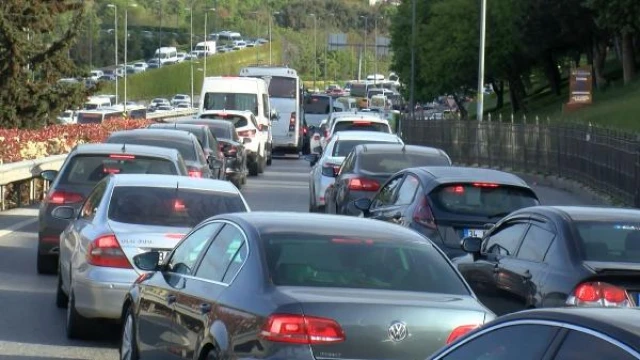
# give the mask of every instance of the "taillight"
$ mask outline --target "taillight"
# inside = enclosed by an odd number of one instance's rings
[[[306,135],[308,131],[307,127],[305,125],[302,130],[303,130],[303,135]]]
[[[434,216],[425,196],[422,196],[420,203],[416,208],[413,215],[413,221],[423,226],[433,229],[437,229]]]
[[[64,191],[58,191],[53,191],[48,197],[47,202],[51,204],[58,204],[56,205],[64,204],[68,204],[79,203],[83,201],[83,195],[77,193]]]
[[[566,302],[567,305],[589,307],[632,307],[628,294],[625,289],[605,282],[585,282],[577,286],[573,292],[568,298]]]
[[[202,177],[202,171],[200,170],[193,169],[188,171],[188,175],[191,177],[195,177],[200,178]]]
[[[348,188],[354,191],[376,191],[380,188],[380,184],[374,180],[363,178],[353,178],[349,179]]]
[[[326,318],[301,315],[281,314],[272,314],[268,319],[261,332],[261,337],[268,341],[297,344],[327,344],[345,342],[345,335],[340,325],[334,320]]]
[[[252,138],[255,136],[256,132],[256,130],[254,129],[251,130],[239,131],[238,134],[239,137],[247,137]]]
[[[322,168],[322,175],[331,177],[335,177],[338,174],[340,167],[339,165],[329,164],[324,164]]]
[[[87,256],[86,254],[87,263],[94,266],[118,268],[132,268],[130,263],[119,244],[115,235],[104,235],[97,238],[90,243],[87,250]]]
[[[296,112],[292,112],[290,115],[289,132],[295,131],[296,119]]]
[[[478,325],[465,325],[457,327],[450,333],[450,334],[447,339],[446,343],[447,345],[453,342],[459,338],[470,332],[480,326]]]

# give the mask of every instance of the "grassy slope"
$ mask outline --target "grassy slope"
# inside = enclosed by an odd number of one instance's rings
[[[157,97],[171,97],[176,93],[190,94],[191,90],[190,61],[161,68],[138,74],[128,76],[127,90],[128,100],[147,100]],[[258,58],[261,63],[269,63],[269,48],[268,44],[255,48],[250,48],[230,53],[218,54],[207,58],[207,76],[219,76],[226,75],[237,76],[241,67],[256,63],[256,49],[258,49]],[[203,58],[194,62],[194,94],[200,93],[203,78]],[[281,44],[274,41],[272,45],[273,63],[280,63],[282,55]],[[107,83],[100,92],[106,94],[115,94],[115,83]],[[124,92],[124,80],[119,80],[119,94],[122,99]]]

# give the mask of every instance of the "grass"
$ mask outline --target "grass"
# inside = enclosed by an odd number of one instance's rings
[[[127,87],[127,100],[149,100],[156,97],[171,97],[177,93],[191,94],[191,66],[189,60],[182,63],[128,76]],[[237,76],[241,67],[258,62],[267,64],[269,60],[269,44],[254,48],[249,48],[239,51],[228,53],[218,54],[207,58],[207,76]],[[193,62],[194,74],[194,94],[199,94],[202,86],[204,62],[202,58]],[[282,54],[280,42],[274,41],[272,45],[273,63],[281,62]],[[100,93],[107,94],[115,94],[115,82],[109,82],[101,89]],[[123,99],[124,89],[124,82],[121,78],[118,85],[119,96]],[[258,54],[256,59],[256,51]]]

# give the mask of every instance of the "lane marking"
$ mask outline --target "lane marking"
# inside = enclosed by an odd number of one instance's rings
[[[89,352],[96,352],[89,358],[98,359],[112,358],[113,355],[117,353],[117,349],[110,348],[108,345],[103,347],[93,346],[79,346],[57,345],[36,344],[28,343],[16,342],[0,341],[0,356],[25,357],[35,357],[40,358],[46,353],[46,358],[53,359],[86,360]],[[99,354],[99,358],[95,356]]]
[[[37,216],[36,218],[23,220],[24,221],[19,222],[7,227],[7,228],[0,230],[0,238],[1,238],[12,233],[20,230],[38,221],[38,220]]]

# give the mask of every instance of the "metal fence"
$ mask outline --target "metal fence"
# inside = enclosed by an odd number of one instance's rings
[[[473,166],[484,166],[507,170],[537,173],[545,175],[554,175],[574,180],[612,197],[628,206],[640,207],[640,134],[596,127],[590,125],[570,123],[560,123],[544,121],[503,122],[497,121],[423,120],[404,117],[401,125],[403,137],[407,143],[412,144],[437,147],[446,151],[455,163]]]

